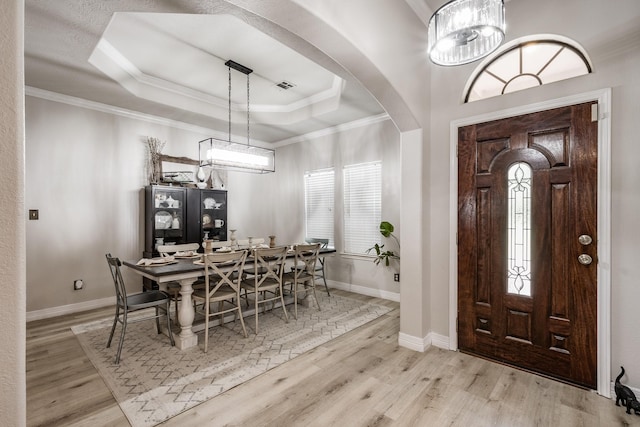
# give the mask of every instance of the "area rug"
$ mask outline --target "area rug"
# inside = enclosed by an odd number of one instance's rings
[[[198,333],[199,345],[183,351],[169,345],[168,336],[155,334],[155,323],[151,321],[129,323],[119,365],[113,365],[120,331],[118,325],[111,348],[105,348],[113,318],[76,326],[72,328],[85,352],[110,389],[125,415],[133,426],[154,426],[215,396],[288,361],[297,356],[388,313],[392,309],[375,303],[364,303],[354,298],[318,293],[322,310],[318,311],[314,303],[307,307],[298,305],[298,320],[294,319],[292,305],[289,311],[289,323],[285,323],[281,308],[259,315],[259,334],[253,332],[255,318],[251,316],[245,318],[249,338],[243,337],[239,321],[226,323],[223,327],[212,327],[209,332],[209,348],[207,354],[203,352],[204,332]]]

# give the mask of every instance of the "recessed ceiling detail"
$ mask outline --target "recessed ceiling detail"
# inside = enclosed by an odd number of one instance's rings
[[[232,15],[198,15],[159,13],[115,13],[89,59],[90,63],[137,97],[223,120],[228,120],[229,104],[227,59],[237,61],[253,69],[250,85],[250,105],[252,122],[268,124],[289,124],[337,110],[345,82],[339,77]],[[232,74],[231,110],[233,123],[246,120],[247,85],[245,76]],[[295,77],[296,85],[281,77],[287,73]],[[163,52],[172,52],[168,58]]]

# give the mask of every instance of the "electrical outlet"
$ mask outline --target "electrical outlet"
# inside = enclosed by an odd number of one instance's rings
[[[79,290],[83,289],[84,284],[82,279],[77,279],[79,280],[74,280],[74,290]]]
[[[399,282],[400,281],[399,274],[400,273],[395,273],[394,276],[394,280],[395,282]]]

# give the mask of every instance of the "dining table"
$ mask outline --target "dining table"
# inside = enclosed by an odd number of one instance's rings
[[[193,292],[193,285],[204,273],[204,267],[200,255],[193,258],[177,258],[166,264],[140,264],[139,260],[126,260],[122,263],[134,272],[157,283],[160,289],[166,291],[168,282],[176,282],[180,284],[180,293],[181,297],[178,318],[180,333],[174,337],[176,345],[181,351],[198,345],[198,338],[193,329],[193,325],[195,318],[195,313],[192,296]],[[327,256],[336,252],[335,248],[324,248],[319,251],[319,256]],[[294,258],[294,251],[289,251],[287,258]],[[246,263],[252,263],[252,258],[248,257]]]

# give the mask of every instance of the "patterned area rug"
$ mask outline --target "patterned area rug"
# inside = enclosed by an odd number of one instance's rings
[[[251,316],[244,318],[249,338],[243,338],[240,322],[228,322],[222,327],[216,326],[210,329],[208,353],[203,353],[204,331],[198,334],[199,346],[183,351],[171,346],[167,336],[155,333],[155,323],[151,321],[129,323],[119,366],[113,365],[120,331],[120,325],[116,330],[111,348],[105,348],[113,318],[77,326],[72,328],[89,358],[109,387],[121,408],[133,426],[153,426],[296,357],[301,354],[390,312],[390,308],[378,304],[364,303],[352,298],[335,295],[329,296],[319,291],[318,296],[322,310],[318,311],[314,303],[309,307],[298,305],[298,320],[293,318],[293,306],[289,311],[289,323],[285,323],[280,307],[259,316],[260,332],[257,336],[253,330],[255,319]]]

